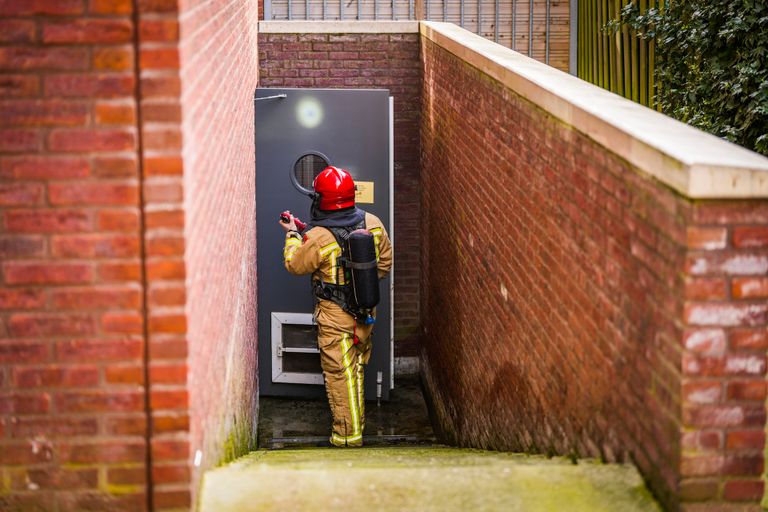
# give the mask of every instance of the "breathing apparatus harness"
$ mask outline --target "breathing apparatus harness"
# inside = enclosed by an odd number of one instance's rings
[[[373,309],[380,299],[374,236],[365,229],[365,218],[355,225],[346,227],[330,226],[325,226],[333,235],[342,252],[341,257],[337,259],[337,275],[344,275],[344,284],[327,283],[320,280],[313,280],[313,292],[317,298],[334,302],[346,312],[355,318],[357,323],[368,325],[375,323],[373,315]]]
[[[311,216],[313,225],[326,228],[332,233],[343,254],[337,259],[335,274],[343,277],[343,284],[327,283],[319,279],[313,280],[313,293],[317,299],[332,301],[355,318],[354,344],[358,343],[356,332],[357,324],[370,325],[376,322],[372,312],[380,299],[376,249],[374,236],[365,229],[365,212],[356,208],[354,200],[355,190],[354,183],[347,170],[329,166],[316,176],[313,185],[314,191],[306,193],[312,199]]]

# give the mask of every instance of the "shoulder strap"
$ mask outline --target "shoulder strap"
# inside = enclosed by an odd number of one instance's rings
[[[365,219],[353,226],[339,227],[327,227],[326,229],[330,230],[333,235],[343,251],[345,250],[346,242],[352,232],[358,229],[365,229]]]

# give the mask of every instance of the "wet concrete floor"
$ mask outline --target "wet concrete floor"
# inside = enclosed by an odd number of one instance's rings
[[[436,442],[417,376],[405,376],[397,379],[395,387],[391,392],[391,401],[382,401],[378,406],[376,400],[366,400],[366,425],[364,435],[364,445],[430,444]],[[300,400],[270,397],[261,397],[259,406],[258,447],[268,449],[307,446],[327,446],[331,427],[331,413],[326,399],[310,400]]]

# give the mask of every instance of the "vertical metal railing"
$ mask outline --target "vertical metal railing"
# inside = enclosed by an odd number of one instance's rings
[[[546,3],[545,26],[545,63],[549,65],[550,53],[550,3],[548,0]]]
[[[580,28],[578,24],[579,14],[581,8],[578,0],[569,0],[569,65],[568,70],[573,75],[578,75],[578,57],[577,52],[578,36]]]
[[[481,0],[477,0],[476,5],[477,3],[477,27],[476,34],[483,36],[482,35],[482,4]]]
[[[568,68],[568,46],[574,46],[569,40],[568,29],[572,18],[587,24],[585,16],[598,14],[601,20],[610,14],[615,12],[615,7],[627,0],[423,0],[422,6],[424,19],[455,22],[464,28],[511,48],[548,63],[554,56],[559,67]],[[415,0],[265,0],[265,20],[348,20],[417,19]],[[647,59],[652,60],[652,50],[637,44],[628,34],[621,34],[610,46],[626,41],[637,46],[638,54],[651,52]],[[603,11],[598,13],[592,9],[592,4],[602,4]],[[592,41],[578,37],[578,45],[592,44]],[[643,57],[629,59],[628,70],[635,61],[642,62]],[[571,17],[570,2],[579,2]],[[660,0],[635,0],[642,2],[656,2]],[[584,65],[578,64],[577,69],[580,74]],[[616,59],[616,54],[611,51],[610,56]],[[643,80],[642,73],[638,73],[639,79]],[[602,51],[610,52],[606,46]],[[579,56],[583,53],[580,45]]]
[[[534,12],[534,0],[529,0],[529,22],[528,29],[529,29],[528,36],[528,56],[533,56],[533,34]]]
[[[516,34],[517,12],[517,0],[512,0],[512,4],[511,9],[512,7],[511,34],[511,42],[510,46],[514,51],[516,48]]]

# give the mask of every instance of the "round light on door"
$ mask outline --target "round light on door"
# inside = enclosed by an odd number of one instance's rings
[[[303,127],[312,129],[318,126],[322,122],[323,116],[323,110],[322,106],[318,100],[312,97],[305,97],[298,102],[296,109],[297,120]]]
[[[291,175],[291,182],[301,191],[308,194],[313,193],[313,185],[315,177],[327,167],[330,165],[327,158],[322,155],[315,153],[307,153],[299,158],[295,163]]]

